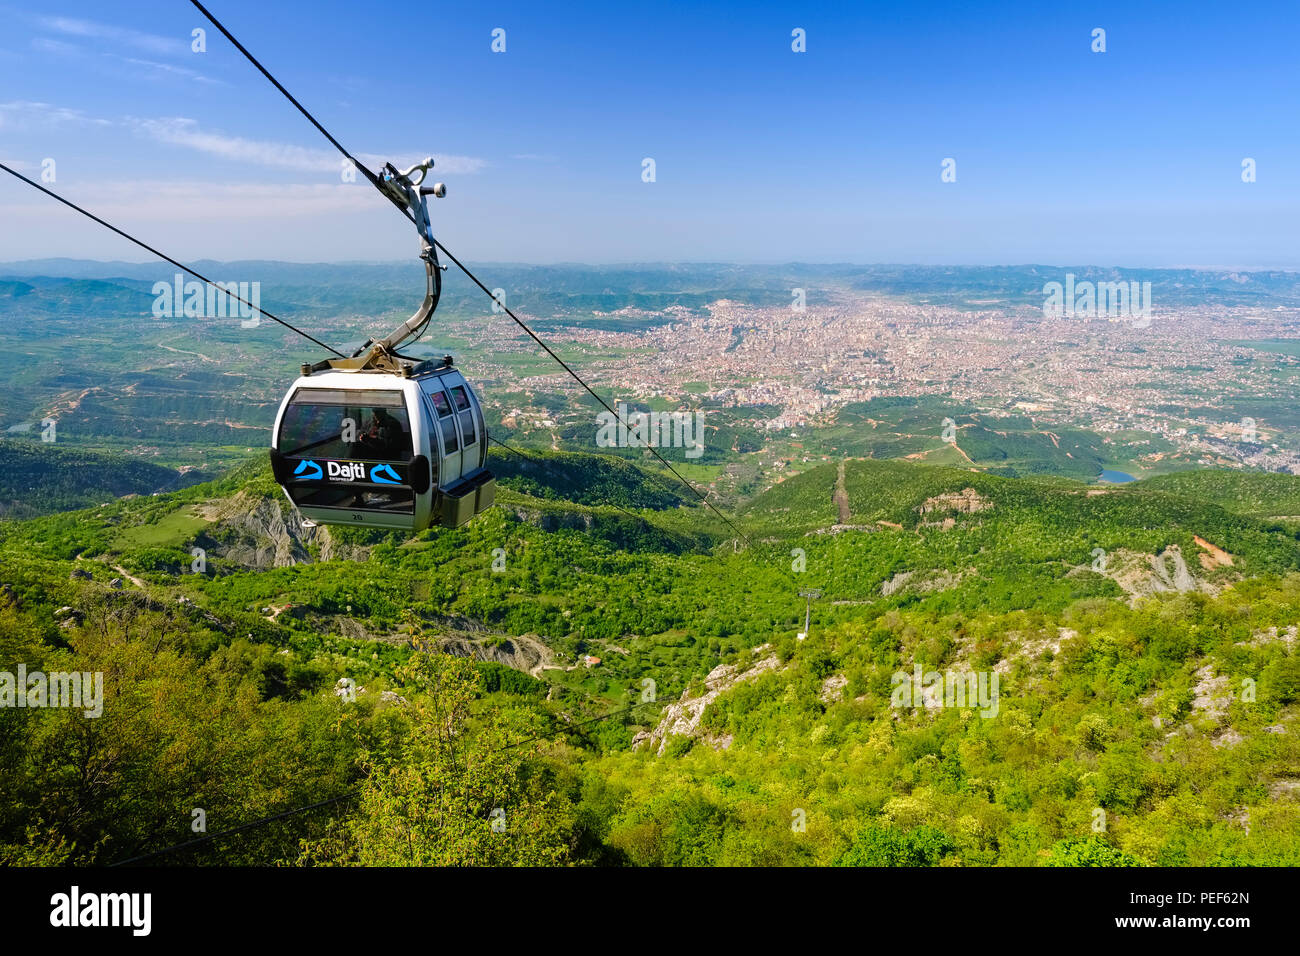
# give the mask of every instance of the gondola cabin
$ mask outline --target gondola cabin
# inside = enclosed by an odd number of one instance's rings
[[[384,371],[316,371],[297,379],[282,402],[275,423],[271,459],[276,480],[295,507],[312,523],[353,525],[419,531],[435,524],[458,527],[493,504],[496,481],[486,468],[488,438],[481,405],[466,380],[450,363],[401,361],[401,374]]]

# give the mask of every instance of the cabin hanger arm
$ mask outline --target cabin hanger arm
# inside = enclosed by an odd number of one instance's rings
[[[401,344],[417,334],[431,319],[441,296],[441,272],[445,267],[439,264],[427,203],[427,197],[443,198],[446,194],[445,184],[422,185],[427,173],[434,164],[433,158],[429,157],[404,171],[399,171],[390,163],[385,164],[378,177],[378,185],[391,200],[409,213],[419,232],[421,249],[420,256],[426,271],[426,290],[424,300],[414,314],[383,339],[366,341],[350,358],[328,360],[304,367],[316,372],[326,369],[359,371],[364,370],[381,370],[402,374],[403,367],[394,354]]]
[[[446,194],[446,186],[439,182],[428,188],[422,185],[427,172],[434,164],[433,158],[429,157],[404,172],[398,172],[391,163],[386,164],[379,176],[381,186],[391,197],[406,205],[413,217],[420,236],[421,247],[420,258],[424,261],[426,269],[426,293],[424,301],[413,316],[377,344],[387,351],[393,351],[414,334],[430,319],[437,306],[441,291],[441,271],[427,205],[427,197],[443,198]]]

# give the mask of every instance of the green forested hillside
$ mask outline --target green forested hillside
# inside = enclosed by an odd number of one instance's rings
[[[737,514],[747,543],[650,475],[614,459],[556,454],[535,470],[507,467],[498,507],[463,528],[403,535],[301,528],[260,463],[205,486],[0,525],[0,665],[104,672],[104,716],[90,719],[65,710],[0,709],[0,858],[12,862],[112,862],[189,839],[192,811],[202,807],[214,831],[340,795],[348,799],[161,860],[165,862],[984,865],[1300,863],[1300,747],[1295,720],[1300,692],[1300,539],[1279,521],[1293,479],[1225,473],[1165,478],[1115,488],[1020,479],[900,462],[844,461],[783,481]],[[997,677],[996,707],[899,705],[894,675],[915,670]],[[810,637],[801,641],[806,588],[819,588]],[[627,489],[619,511],[595,491],[606,484]]]
[[[0,516],[20,518],[84,507],[89,504],[109,501],[130,494],[145,495],[173,490],[205,480],[203,474],[195,472],[184,475],[175,470],[119,455],[106,454],[30,440],[0,439]]]
[[[525,457],[509,452],[494,463],[493,468],[502,484],[521,493],[550,500],[566,500],[585,505],[612,505],[630,508],[668,509],[683,503],[683,488],[677,481],[650,474],[615,456],[574,453],[544,452],[533,450]]]
[[[806,439],[810,448],[834,454],[880,459],[895,459],[920,455],[933,462],[968,462],[998,474],[1020,477],[1042,474],[1064,475],[1083,480],[1095,479],[1111,454],[1102,436],[1077,428],[1064,427],[1049,432],[1024,415],[1013,414],[989,415],[947,396],[885,396],[845,405],[837,412],[835,424],[817,430]],[[951,443],[943,438],[946,422],[951,422]]]
[[[1260,517],[1300,517],[1300,476],[1217,470],[1201,470],[1170,474],[1143,480],[1140,487],[1186,496],[1197,500],[1213,502],[1228,511]]]

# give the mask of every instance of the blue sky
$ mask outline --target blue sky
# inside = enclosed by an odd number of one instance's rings
[[[437,234],[458,256],[479,262],[804,261],[1162,265],[1300,268],[1299,4],[1291,3],[838,3],[807,10],[793,4],[428,4],[386,17],[381,6],[330,2],[211,0],[211,8],[346,146],[365,159],[440,157],[434,177],[448,183],[449,197],[433,204]],[[204,54],[191,51],[191,30],[207,25],[189,3],[55,0],[36,11],[0,2],[0,159],[38,176],[44,159],[55,159],[55,189],[182,259],[382,260],[414,255],[414,231],[366,183],[343,184],[332,147],[211,27]],[[56,256],[144,260],[140,252],[5,176],[0,185],[0,260]],[[956,183],[941,183],[941,162],[956,160]],[[807,53],[790,50],[795,27],[806,30]],[[506,52],[492,53],[492,29],[506,30]],[[1245,157],[1257,162],[1257,182],[1240,180]],[[641,181],[645,157],[656,160],[656,182]],[[1106,53],[1090,50],[1097,27],[1106,29]]]

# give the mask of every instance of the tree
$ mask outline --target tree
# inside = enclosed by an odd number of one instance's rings
[[[1071,838],[1060,841],[1052,846],[1046,865],[1053,867],[1139,867],[1145,865],[1141,860],[1123,852],[1101,838],[1096,836],[1089,838]]]
[[[955,850],[955,845],[947,834],[925,823],[906,831],[894,827],[869,824],[860,830],[852,846],[835,863],[839,866],[898,866],[917,867],[938,865],[945,855]]]
[[[411,690],[410,730],[398,746],[366,748],[362,760],[367,772],[356,815],[338,826],[324,840],[305,842],[300,862],[309,865],[448,866],[493,865],[553,865],[568,862],[574,821],[573,806],[527,763],[511,741],[534,736],[534,730],[495,707],[479,724],[472,719],[471,706],[480,689],[481,676],[473,661],[426,651],[417,638],[417,651],[397,675]]]

